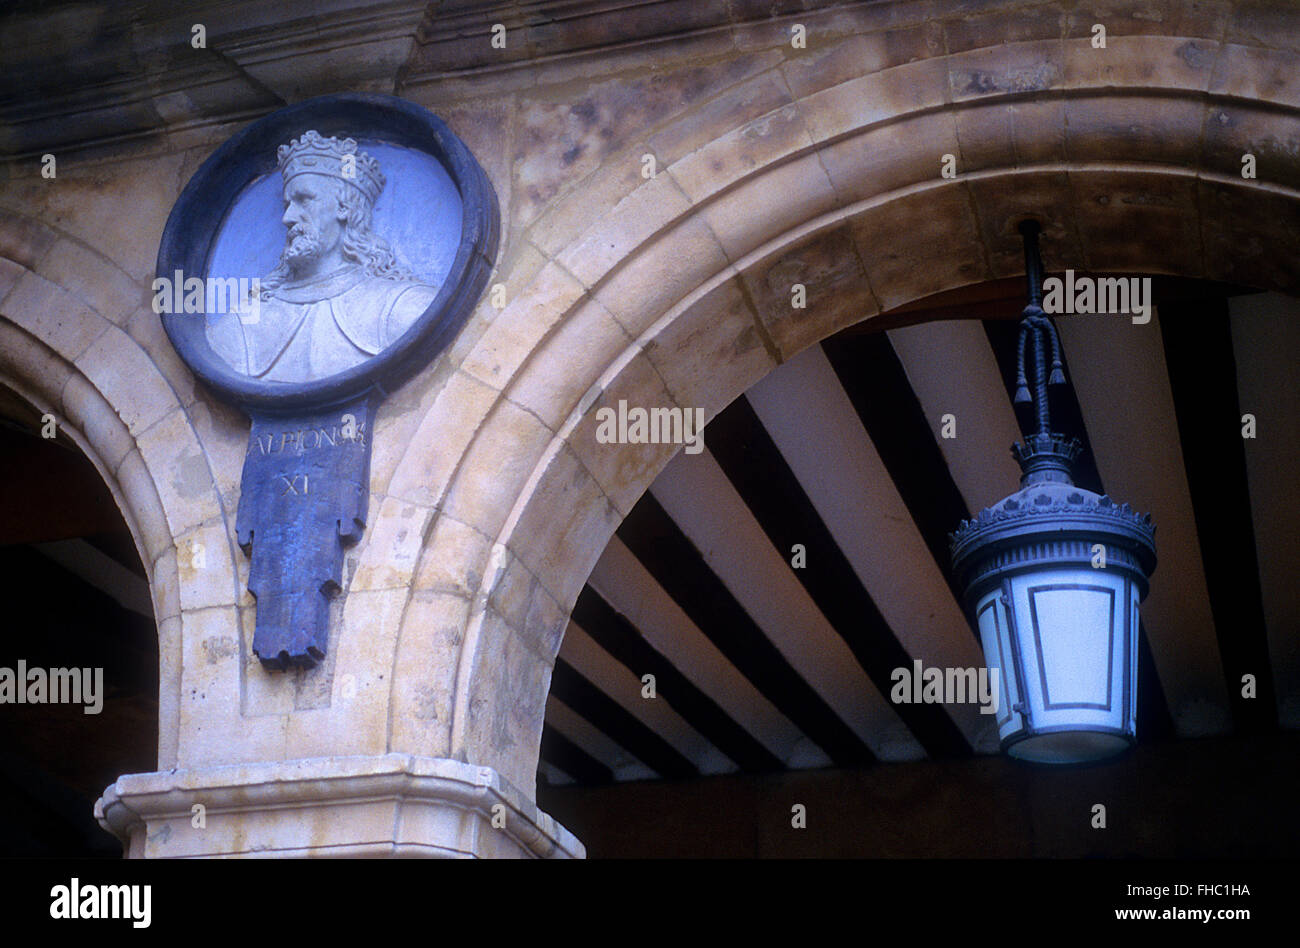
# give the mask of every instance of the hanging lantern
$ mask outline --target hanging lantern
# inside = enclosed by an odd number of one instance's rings
[[[996,718],[1002,749],[1013,757],[1043,763],[1076,763],[1099,760],[1121,752],[1136,742],[1136,681],[1140,604],[1156,562],[1152,518],[1073,484],[1070,466],[1082,448],[1077,440],[1050,431],[1047,389],[1049,384],[1065,384],[1055,327],[1041,309],[1042,268],[1037,245],[1038,223],[1028,220],[1022,226],[1031,295],[1020,325],[1016,403],[1034,401],[1039,430],[1011,448],[1022,470],[1020,490],[967,521],[951,536],[953,565],[970,616],[982,642],[987,668],[998,671],[1000,694]],[[1026,346],[1033,356],[1034,394],[1031,399],[1025,368]],[[1052,359],[1049,377],[1046,364],[1049,351]]]

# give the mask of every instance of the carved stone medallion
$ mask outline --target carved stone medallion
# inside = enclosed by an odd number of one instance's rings
[[[180,196],[167,222],[157,262],[154,305],[175,348],[195,374],[219,397],[245,409],[252,421],[236,525],[240,544],[250,557],[249,590],[258,599],[254,651],[267,667],[311,666],[325,656],[330,599],[340,590],[343,547],[360,539],[367,513],[370,450],[375,412],[386,394],[437,357],[464,324],[486,285],[497,251],[499,212],[492,187],[472,155],[438,118],[406,101],[378,95],[338,95],[310,100],[270,114],[226,142],[201,167]]]

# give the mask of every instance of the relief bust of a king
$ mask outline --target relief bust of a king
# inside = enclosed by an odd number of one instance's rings
[[[272,382],[299,383],[323,378],[357,366],[384,350],[416,322],[436,298],[439,288],[419,281],[402,265],[390,244],[372,230],[373,210],[386,182],[376,158],[361,151],[353,139],[326,138],[311,129],[277,150],[283,185],[285,244],[277,267],[260,278],[260,292],[254,308],[255,318],[219,319],[207,323],[206,334],[213,351],[234,370],[249,377]]]

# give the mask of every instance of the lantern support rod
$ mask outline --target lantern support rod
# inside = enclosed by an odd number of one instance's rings
[[[1065,379],[1061,362],[1059,340],[1054,326],[1042,309],[1043,267],[1037,239],[1041,229],[1037,221],[1031,219],[1022,222],[1018,228],[1023,237],[1029,293],[1029,301],[1022,313],[1017,349],[1017,390],[1013,401],[1018,404],[1033,401],[1038,425],[1037,434],[1046,436],[1051,432],[1050,413],[1047,391],[1048,385],[1065,384]],[[1035,396],[1031,398],[1025,371],[1026,343],[1032,344]],[[1050,377],[1046,372],[1046,351],[1049,347],[1052,357]]]
[[[1019,230],[1023,237],[1026,271],[1029,287],[1029,301],[1031,305],[1041,308],[1042,298],[1043,268],[1039,250],[1038,237],[1041,228],[1037,221],[1030,219],[1020,223]]]

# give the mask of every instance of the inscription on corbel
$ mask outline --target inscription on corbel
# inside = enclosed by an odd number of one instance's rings
[[[258,599],[253,649],[266,666],[283,669],[295,664],[310,666],[323,659],[327,645],[329,602],[340,590],[344,550],[361,539],[367,515],[371,428],[375,399],[327,412],[291,417],[254,414],[241,482],[241,498],[237,518],[237,539],[250,561],[248,589]]]

